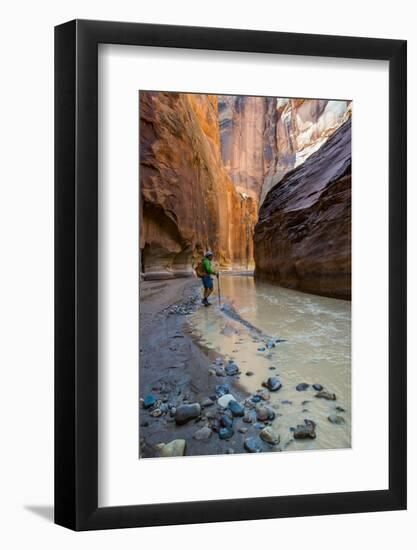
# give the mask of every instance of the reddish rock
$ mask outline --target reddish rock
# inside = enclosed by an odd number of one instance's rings
[[[221,154],[225,167],[235,186],[239,192],[248,194],[258,200],[260,195],[265,176],[269,171],[271,160],[277,156],[276,150],[275,127],[277,119],[276,106],[277,99],[269,97],[239,96],[219,96],[218,106],[221,142]]]
[[[283,286],[313,293],[347,299],[351,298],[351,122],[349,118],[326,142],[318,151],[313,154],[301,165],[290,172],[276,185],[269,191],[259,211],[259,219],[255,229],[254,242],[256,269],[255,273],[257,277],[266,279]]]
[[[350,102],[342,100],[328,100],[241,96],[220,96],[218,98],[222,158],[226,169],[238,191],[252,196],[262,202],[269,190],[281,180],[287,172],[300,165],[312,154],[320,148],[325,142],[350,115]]]
[[[223,164],[220,153],[220,136],[216,96],[153,92],[140,92],[140,185],[141,197],[140,206],[141,226],[140,237],[141,259],[141,271],[150,278],[192,275],[192,265],[200,259],[203,251],[210,249],[214,251],[218,263],[222,268],[253,269],[253,248],[252,237],[257,214],[257,202],[251,197],[242,196],[235,188]]]
[[[289,171],[299,166],[323,145],[327,140],[351,115],[351,102],[343,100],[309,99],[294,98],[277,98],[276,103],[276,120],[274,124],[275,148],[273,152],[268,172],[265,176],[259,201],[262,202],[271,188],[277,184]]]

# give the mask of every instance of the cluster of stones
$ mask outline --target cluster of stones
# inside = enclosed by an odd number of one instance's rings
[[[224,383],[216,385],[214,394],[198,402],[189,402],[184,399],[179,404],[169,403],[167,399],[158,399],[152,394],[146,395],[141,401],[143,409],[147,410],[151,417],[168,416],[170,421],[181,427],[191,421],[198,422],[202,421],[206,424],[195,431],[192,438],[198,441],[208,441],[215,433],[220,440],[230,441],[237,432],[246,436],[243,441],[243,449],[250,453],[257,453],[265,450],[264,444],[274,447],[280,444],[280,436],[273,427],[272,423],[276,416],[275,410],[269,402],[271,392],[277,392],[283,387],[279,377],[271,376],[262,383],[262,388],[258,389],[255,393],[241,402],[234,397],[228,384]],[[156,449],[161,457],[186,455],[186,439],[176,439],[170,442],[157,444]],[[316,424],[313,420],[305,418],[302,423],[290,428],[294,438],[298,440],[316,439]],[[310,389],[315,391],[314,397],[331,401],[336,401],[336,395],[324,389],[322,385],[317,383],[311,384],[303,382],[296,385],[296,391],[305,392]],[[215,365],[221,369],[225,376],[237,376],[240,372],[238,367],[232,360],[225,365],[219,360],[215,360]],[[335,413],[328,416],[329,423],[337,424],[344,424],[345,420],[339,413],[345,412],[343,408],[339,406],[335,408]],[[283,400],[281,404],[291,404],[291,401]],[[259,434],[253,435],[253,429],[259,430]],[[141,425],[149,425],[145,420]],[[249,428],[253,428],[248,436]],[[310,401],[304,400],[303,405]]]
[[[200,300],[199,295],[195,294],[179,304],[174,305],[169,307],[168,312],[171,315],[188,315],[192,314],[196,310],[199,305]]]
[[[216,434],[220,440],[231,440],[237,431],[245,436],[251,426],[256,430],[259,430],[259,435],[246,437],[243,442],[243,447],[248,453],[264,451],[263,443],[274,447],[280,443],[280,435],[271,427],[276,415],[274,409],[268,402],[270,398],[270,392],[276,392],[283,386],[277,377],[270,377],[263,383],[263,387],[242,402],[234,397],[228,384],[218,384],[215,389],[215,393],[200,402],[175,404],[165,403],[151,394],[145,396],[141,401],[142,406],[152,418],[168,414],[178,427],[193,421],[206,421],[206,425],[200,428],[193,434],[193,438],[198,441],[205,441]],[[186,441],[182,439],[176,439],[168,443],[160,443],[155,446],[160,456],[180,456],[186,453]],[[146,421],[140,425],[146,426]]]
[[[316,428],[317,424],[312,420],[308,419],[304,419],[304,424],[299,424],[295,427],[291,428],[295,439],[316,439]],[[323,386],[318,383],[310,384],[303,382],[296,385],[296,390],[300,392],[305,391],[311,388],[316,391],[314,397],[331,401],[336,401],[336,394],[332,392],[325,390]],[[341,424],[345,424],[345,418],[339,414],[330,414],[328,417],[329,422],[340,425]],[[343,408],[338,405],[335,409],[337,413],[346,412]],[[307,401],[303,401],[303,406],[309,402]],[[307,408],[303,410],[307,413]]]

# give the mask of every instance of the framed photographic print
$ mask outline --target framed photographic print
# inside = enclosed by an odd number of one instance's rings
[[[55,252],[56,256],[55,423],[55,521],[62,526],[82,530],[392,510],[406,508],[406,41],[78,20],[55,27]]]

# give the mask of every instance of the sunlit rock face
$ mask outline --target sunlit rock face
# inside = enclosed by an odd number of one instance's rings
[[[277,120],[276,105],[276,98],[244,96],[219,96],[218,109],[220,126],[221,146],[221,155],[226,169],[238,191],[258,199],[260,195],[264,179],[269,170],[271,161],[276,155],[275,125]]]
[[[226,169],[238,190],[256,198],[261,203],[270,189],[283,178],[286,173],[301,164],[313,153],[318,150],[333,133],[350,115],[350,102],[346,101],[295,99],[285,99],[265,97],[219,96],[218,105],[221,141],[221,154]]]
[[[268,172],[263,182],[260,200],[263,201],[268,191],[282,179],[287,172],[300,165],[311,155],[321,147],[327,140],[351,115],[351,102],[334,100],[298,99],[277,99],[276,105],[277,117],[275,133],[276,141],[276,154],[270,164]]]
[[[347,299],[351,298],[351,121],[349,117],[327,140],[321,148],[310,156],[300,165],[289,173],[268,192],[259,210],[259,219],[255,229],[254,240],[256,276],[287,287],[318,294]]]
[[[215,253],[217,262],[224,268],[253,270],[253,232],[257,214],[257,201],[236,189],[223,165],[220,153],[220,136],[218,114],[217,96],[152,92],[140,92],[140,184],[141,198],[140,203],[141,225],[140,237],[141,259],[141,270],[147,278],[166,278],[193,274],[193,266],[201,257],[204,250],[211,249]]]

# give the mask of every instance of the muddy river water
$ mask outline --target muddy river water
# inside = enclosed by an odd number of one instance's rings
[[[251,276],[221,276],[222,306],[218,305],[218,296],[213,294],[211,307],[201,307],[190,318],[194,331],[203,345],[236,362],[241,371],[240,382],[244,389],[252,394],[262,387],[262,382],[271,376],[278,376],[283,386],[278,392],[271,392],[270,402],[277,411],[273,426],[281,436],[281,449],[294,450],[347,448],[351,446],[351,302],[308,294],[257,281]],[[316,439],[293,440],[291,428],[303,423],[305,418],[316,422]],[[333,401],[315,397],[316,393],[311,384],[321,384],[325,390],[336,394],[337,399]],[[296,386],[301,383],[310,384],[306,391],[297,391]],[[328,418],[333,415],[338,415],[340,424],[334,424]]]

